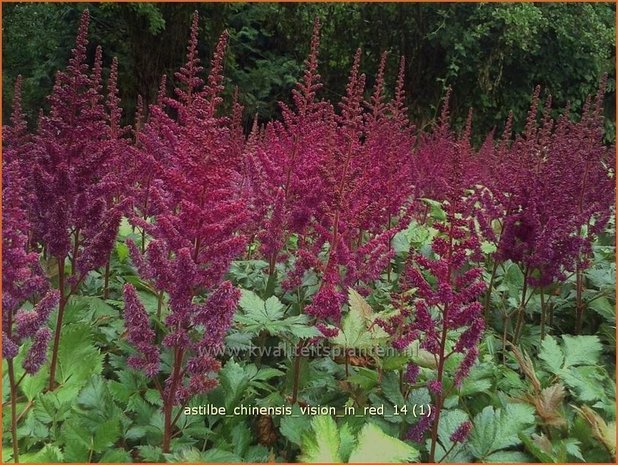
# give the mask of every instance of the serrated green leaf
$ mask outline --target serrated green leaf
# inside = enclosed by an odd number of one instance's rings
[[[597,336],[579,336],[563,335],[564,351],[565,356],[564,365],[565,368],[579,365],[593,365],[597,363],[602,350],[602,346]]]
[[[389,436],[382,431],[379,427],[372,423],[366,423],[357,438],[357,445],[350,455],[349,463],[405,463],[418,461],[420,455],[418,450],[402,441],[396,438]]]
[[[237,455],[241,457],[244,455],[248,447],[251,442],[251,432],[247,425],[243,423],[238,423],[240,424],[235,425],[231,432],[233,443],[234,448],[233,452]]]
[[[219,376],[219,380],[222,388],[225,393],[225,406],[229,412],[240,400],[249,383],[249,378],[241,366],[236,362],[230,359],[220,371]]]
[[[371,307],[358,292],[351,288],[349,290],[349,309],[343,318],[342,324],[337,336],[329,338],[332,343],[348,349],[366,349],[371,348],[388,339],[388,335],[382,328],[377,325],[373,324],[374,317],[374,313]]]
[[[296,403],[292,407],[292,415],[282,416],[280,426],[280,432],[283,436],[296,445],[301,446],[302,442],[302,434],[309,427],[310,421],[306,415],[302,415],[300,408]]]
[[[163,403],[159,391],[155,389],[147,389],[144,395],[145,400],[152,405],[161,406]]]
[[[58,352],[58,359],[57,380],[61,385],[58,389],[59,397],[61,392],[70,387],[70,391],[66,395],[76,395],[78,390],[85,385],[92,375],[101,373],[102,367],[102,356],[92,342],[92,331],[90,325],[80,324],[73,324],[62,327],[61,340]]]
[[[461,424],[469,419],[468,414],[461,410],[457,409],[451,410],[444,410],[442,414],[438,428],[438,435],[439,441],[436,448],[435,458],[437,462],[443,461],[452,462],[469,462],[469,456],[461,443],[458,444],[453,447],[453,442],[450,440],[451,436]]]
[[[141,446],[137,446],[137,450],[138,449],[143,462],[157,463],[162,461],[163,455],[161,447],[148,445],[143,445]]]
[[[469,449],[475,457],[484,460],[495,452],[516,445],[520,443],[519,433],[527,427],[535,423],[534,414],[534,407],[524,404],[508,404],[505,409],[495,409],[491,406],[485,407],[473,420],[473,428],[468,443]]]
[[[336,424],[333,418],[329,416],[314,416],[311,422],[311,430],[303,435],[302,441],[301,454],[298,461],[309,463],[340,463],[341,459],[339,454],[340,440],[338,429]]]
[[[352,432],[349,423],[344,423],[339,430],[340,445],[339,450],[339,454],[343,462],[349,462],[350,457],[353,450],[358,443],[357,439]]]
[[[405,404],[405,401],[400,389],[399,376],[393,372],[389,372],[384,375],[382,382],[382,391],[385,397],[394,405],[401,406]]]
[[[92,449],[96,452],[101,452],[110,447],[117,441],[120,436],[120,426],[118,418],[110,418],[98,426],[95,432],[93,440]]]
[[[98,463],[132,463],[133,461],[131,454],[125,450],[121,449],[111,449],[104,453]]]
[[[546,336],[543,340],[540,353],[539,354],[539,358],[544,361],[549,371],[555,374],[559,372],[564,362],[564,355],[556,340],[553,336]]]
[[[587,305],[609,322],[615,325],[616,321],[616,307],[610,303],[610,300],[603,296],[601,297],[597,297]]]
[[[64,445],[65,460],[68,462],[79,463],[87,462],[89,459],[89,453],[91,449],[91,443],[92,437],[88,434],[84,434],[84,430],[82,426],[73,419],[63,423],[61,430],[61,441]]]

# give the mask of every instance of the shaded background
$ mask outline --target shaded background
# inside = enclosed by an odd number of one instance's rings
[[[453,116],[457,127],[461,125],[470,106],[475,110],[474,129],[478,138],[494,127],[500,130],[510,109],[515,112],[516,130],[523,126],[532,88],[539,83],[554,96],[555,106],[562,107],[568,101],[578,109],[587,95],[595,92],[600,75],[610,73],[606,103],[607,140],[615,140],[615,3],[474,4],[386,3],[375,4],[287,3],[171,3],[71,3],[11,3],[3,5],[3,115],[9,114],[13,83],[18,73],[24,76],[24,107],[32,122],[52,88],[54,73],[66,65],[83,8],[89,8],[91,17],[89,52],[92,60],[97,43],[103,47],[106,72],[114,55],[119,58],[121,94],[127,123],[131,122],[138,93],[149,103],[154,99],[161,74],[167,73],[173,87],[173,74],[183,62],[192,13],[196,8],[200,14],[200,57],[207,63],[219,35],[227,27],[231,38],[226,59],[227,96],[236,84],[240,89],[247,127],[256,113],[262,121],[280,116],[277,101],[288,101],[295,82],[302,74],[303,61],[308,53],[313,17],[319,17],[323,23],[320,53],[320,72],[325,83],[322,96],[336,102],[343,93],[355,48],[363,48],[362,70],[372,85],[381,51],[389,51],[388,82],[393,85],[400,54],[406,57],[406,87],[411,116],[418,126],[425,127],[432,121],[447,86],[453,87]]]

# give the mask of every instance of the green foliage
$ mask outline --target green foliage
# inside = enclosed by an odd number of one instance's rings
[[[321,415],[313,418],[311,422],[311,430],[304,434],[302,440],[302,454],[298,459],[303,462],[314,463],[376,463],[380,462],[393,463],[403,463],[419,461],[419,452],[409,445],[384,433],[378,426],[372,423],[366,423],[355,438],[351,433],[346,422],[339,429],[333,417]]]
[[[481,137],[492,128],[502,126],[510,110],[514,112],[516,124],[523,124],[532,87],[540,83],[552,94],[557,105],[564,106],[568,100],[576,111],[583,105],[585,96],[594,92],[599,78],[605,72],[610,74],[607,138],[613,139],[615,76],[615,8],[610,3],[546,4],[511,4],[493,3],[469,4],[277,4],[273,3],[169,4],[138,3],[118,4],[88,4],[93,19],[93,38],[104,47],[104,67],[109,67],[112,55],[119,56],[120,86],[131,119],[138,93],[148,102],[154,101],[160,76],[165,73],[172,80],[185,46],[192,10],[197,9],[208,21],[201,34],[204,38],[200,55],[205,58],[213,51],[209,48],[225,27],[230,32],[230,49],[227,57],[226,75],[231,83],[242,88],[242,102],[246,107],[248,128],[256,113],[261,121],[281,115],[278,102],[287,100],[294,85],[302,73],[302,65],[307,53],[313,18],[317,16],[323,21],[320,71],[325,82],[324,92],[327,97],[344,94],[344,85],[352,60],[351,50],[360,45],[363,49],[363,70],[374,76],[382,50],[391,52],[388,59],[389,85],[394,81],[399,55],[406,58],[406,90],[412,100],[411,111],[422,126],[430,124],[437,112],[438,103],[447,86],[453,87],[453,114],[457,123],[462,126],[469,107],[475,110],[474,130]],[[24,100],[27,113],[34,118],[52,86],[55,72],[69,55],[72,39],[82,4],[6,4],[3,12],[4,58],[3,77],[3,113],[7,115],[13,84],[18,73],[25,76]]]

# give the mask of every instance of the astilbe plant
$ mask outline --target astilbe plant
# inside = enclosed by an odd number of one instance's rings
[[[513,336],[515,342],[520,337],[527,304],[535,288],[540,289],[542,302],[540,334],[544,335],[545,312],[547,305],[544,293],[545,288],[566,279],[569,273],[576,272],[578,293],[577,302],[576,329],[580,331],[583,318],[582,287],[582,272],[586,268],[593,238],[603,229],[609,218],[615,195],[613,175],[614,149],[603,144],[602,107],[605,83],[603,78],[596,98],[586,100],[580,119],[574,122],[567,108],[556,122],[552,117],[551,96],[547,96],[539,125],[540,86],[535,89],[524,132],[509,145],[510,119],[507,123],[503,139],[492,155],[489,150],[481,157],[485,165],[490,167],[482,184],[488,187],[485,197],[481,199],[484,214],[479,216],[485,237],[497,243],[496,265],[499,261],[511,260],[520,265],[525,278]]]
[[[478,345],[485,327],[480,297],[486,289],[482,276],[482,268],[474,264],[481,259],[479,238],[464,195],[466,186],[466,150],[460,150],[455,140],[447,139],[438,145],[451,154],[447,160],[448,166],[444,173],[443,207],[446,219],[430,224],[438,232],[431,244],[431,253],[411,252],[401,274],[398,292],[393,295],[393,303],[398,312],[394,317],[379,323],[392,335],[394,348],[404,350],[417,340],[419,347],[435,360],[435,376],[427,381],[427,386],[433,398],[431,415],[423,417],[408,433],[409,439],[421,442],[426,430],[430,427],[430,461],[435,462],[438,440],[438,429],[444,402],[452,390],[460,387],[478,356]],[[411,384],[416,383],[421,368],[411,362],[407,367],[404,379]],[[451,441],[455,444],[462,441],[469,431],[470,425],[462,424]],[[445,368],[447,360],[452,357],[458,357],[452,378]]]
[[[369,291],[368,285],[387,267],[393,254],[390,243],[395,231],[395,225],[404,213],[406,203],[411,191],[408,187],[410,156],[414,140],[411,127],[405,115],[402,66],[400,70],[394,99],[388,103],[384,99],[384,77],[386,54],[382,56],[373,92],[368,102],[363,101],[365,77],[359,73],[360,53],[358,49],[354,62],[345,95],[340,104],[340,114],[337,118],[336,142],[325,165],[325,176],[328,194],[316,219],[316,230],[323,243],[328,243],[328,253],[321,270],[327,285],[324,289],[329,294],[329,287],[337,287],[343,291],[348,287],[354,286],[365,292]],[[321,288],[316,297],[319,306]],[[336,308],[331,311],[336,317]]]
[[[11,430],[14,462],[19,462],[19,452],[17,438],[17,421],[16,402],[18,386],[22,379],[16,381],[14,359],[18,354],[22,345],[27,341],[31,341],[22,363],[25,374],[35,374],[46,360],[48,344],[52,334],[48,326],[49,315],[58,304],[59,296],[57,291],[49,290],[49,284],[42,271],[37,251],[29,251],[29,235],[30,225],[26,208],[28,200],[27,181],[28,166],[24,158],[31,147],[31,139],[27,131],[27,124],[21,110],[21,77],[16,80],[11,124],[3,129],[2,198],[2,346],[2,356],[7,361],[11,408]],[[35,304],[32,309],[28,309],[27,303]]]
[[[47,257],[57,263],[60,298],[50,371],[50,388],[54,389],[58,349],[65,306],[89,272],[105,265],[115,240],[124,206],[122,200],[121,151],[118,146],[121,134],[118,128],[119,114],[115,86],[115,70],[112,70],[112,80],[108,101],[109,115],[106,110],[102,89],[102,52],[98,47],[92,70],[87,63],[87,36],[89,16],[87,9],[82,16],[75,46],[66,69],[57,73],[54,88],[49,98],[50,112],[41,116],[29,156],[33,169],[28,188],[33,195],[29,210],[32,229],[32,241],[41,244]],[[70,270],[65,269],[66,259],[70,259]]]
[[[264,137],[250,147],[258,175],[254,192],[267,219],[260,228],[261,251],[269,259],[271,274],[277,262],[287,258],[284,250],[287,239],[292,235],[296,236],[298,244],[292,268],[284,281],[284,287],[289,290],[297,288],[305,271],[315,271],[322,284],[305,312],[316,317],[321,328],[328,332],[325,323],[338,323],[346,289],[350,286],[366,286],[385,269],[392,255],[389,242],[393,235],[391,228],[400,216],[409,195],[409,157],[414,141],[413,130],[405,115],[402,62],[394,98],[387,102],[385,98],[384,77],[386,54],[382,57],[373,93],[369,101],[364,101],[365,77],[360,71],[360,49],[357,53],[338,115],[329,103],[316,100],[316,93],[321,86],[317,72],[318,32],[319,24],[316,20],[311,48],[303,80],[293,94],[295,109],[283,106],[284,123],[267,125]]]
[[[261,244],[260,251],[269,263],[269,274],[274,275],[276,263],[288,259],[284,249],[287,241],[293,234],[299,237],[297,263],[300,264],[311,257],[305,257],[303,239],[309,232],[310,223],[324,196],[324,183],[322,177],[322,166],[333,137],[334,123],[333,107],[327,102],[319,101],[316,94],[322,86],[318,72],[319,23],[316,19],[311,42],[311,51],[305,63],[306,68],[302,80],[293,91],[293,108],[282,103],[283,122],[270,122],[260,137],[255,126],[246,150],[251,176],[249,180],[253,195],[252,209],[258,219],[256,235]],[[288,288],[293,288],[295,283],[288,283]]]
[[[173,409],[184,405],[194,395],[207,392],[215,387],[219,363],[216,356],[222,348],[223,339],[231,324],[240,293],[224,276],[231,261],[245,250],[246,240],[239,232],[247,218],[245,203],[240,196],[238,188],[239,179],[237,153],[230,118],[217,115],[223,81],[222,70],[227,34],[223,34],[216,48],[206,85],[200,77],[201,68],[197,54],[198,16],[196,12],[193,20],[186,64],[176,76],[181,85],[175,90],[176,98],[166,97],[151,109],[151,116],[139,136],[142,151],[156,148],[158,165],[149,193],[156,206],[155,213],[145,220],[142,215],[136,215],[130,220],[146,231],[150,240],[143,255],[134,243],[129,243],[130,251],[141,277],[152,284],[157,291],[167,294],[169,310],[164,321],[165,332],[160,350],[158,346],[158,336],[150,327],[150,318],[131,285],[125,286],[125,320],[129,340],[139,352],[129,360],[132,366],[145,372],[158,387],[163,403],[164,428],[163,451],[169,452],[172,432],[181,411],[173,418]],[[171,352],[169,371],[160,364],[161,350]],[[165,107],[174,110],[174,119],[166,113]],[[159,379],[163,371],[167,371],[163,384]]]

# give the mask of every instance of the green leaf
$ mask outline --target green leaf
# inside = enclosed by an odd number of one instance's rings
[[[372,423],[366,423],[360,433],[357,439],[357,445],[350,455],[349,460],[350,463],[405,463],[418,461],[420,453],[415,448],[396,438],[386,435],[379,427]]]
[[[181,450],[172,454],[165,454],[169,462],[176,463],[237,463],[242,461],[242,458],[231,452],[215,448],[209,449],[208,451],[204,452],[192,447],[193,448]]]
[[[302,338],[314,337],[319,335],[319,331],[313,326],[309,326],[309,318],[305,315],[296,315],[285,318],[284,306],[276,296],[271,296],[265,302],[254,292],[243,289],[239,305],[242,311],[237,312],[235,319],[243,331],[257,334],[262,331],[266,331],[272,335],[279,335],[283,333],[291,333],[297,337]]]
[[[64,445],[65,461],[74,463],[87,462],[89,459],[89,453],[91,449],[91,442],[92,437],[88,434],[84,434],[84,428],[74,419],[64,422],[61,431],[61,441]]]
[[[66,393],[67,396],[75,397],[80,388],[84,386],[93,374],[100,374],[102,369],[102,356],[94,346],[92,339],[92,331],[90,325],[80,324],[73,324],[62,327],[61,340],[58,352],[58,359],[57,380],[61,385],[58,389],[59,397],[61,392]]]
[[[348,301],[349,305],[349,309],[344,317],[339,333],[334,337],[330,338],[330,341],[335,344],[348,349],[365,349],[373,347],[388,339],[388,335],[380,326],[372,324],[375,317],[372,308],[358,292],[350,287]]]
[[[565,354],[564,367],[566,368],[571,366],[584,365],[593,365],[597,363],[602,350],[602,346],[597,336],[579,336],[563,335],[564,349]]]
[[[120,436],[120,426],[118,418],[110,418],[98,426],[95,432],[92,447],[95,452],[100,452],[112,446],[117,441]]]
[[[47,363],[33,376],[26,375],[20,384],[20,388],[21,390],[29,401],[34,400],[37,395],[42,392],[49,382],[49,364]]]
[[[461,424],[469,419],[468,414],[461,410],[457,409],[443,411],[438,428],[438,435],[439,441],[436,448],[436,454],[435,459],[439,462],[445,460],[449,462],[469,462],[469,456],[462,444],[455,445],[454,448],[450,437]],[[452,451],[448,451],[453,447]]]
[[[226,451],[219,449],[213,448],[201,454],[201,458],[200,462],[205,463],[235,463],[242,462],[242,458],[232,452]]]
[[[233,429],[231,434],[233,442],[232,442],[234,449],[233,453],[241,457],[244,455],[248,447],[251,442],[251,432],[247,424],[243,423],[238,423]]]
[[[421,200],[430,207],[430,215],[434,220],[442,221],[446,220],[446,215],[443,208],[442,203],[435,200],[426,198],[422,198]]]
[[[481,249],[482,253],[487,254],[493,254],[497,249],[496,245],[490,242],[484,241],[481,244]]]
[[[493,463],[530,463],[531,461],[529,456],[521,452],[517,451],[510,451],[502,450],[492,454],[486,458],[486,462]]]
[[[54,445],[46,444],[41,450],[36,453],[31,457],[27,457],[20,454],[20,462],[43,463],[55,463],[64,462],[64,455],[60,448]]]
[[[339,433],[335,422],[333,418],[329,416],[315,416],[311,422],[311,430],[303,435],[302,441],[301,454],[299,458],[299,462],[316,463],[338,463],[342,461],[339,454],[340,440]]]
[[[132,457],[128,451],[121,449],[111,449],[104,453],[98,463],[132,463],[133,461]]]
[[[339,454],[343,462],[348,462],[351,454],[354,448],[358,442],[356,437],[354,436],[348,423],[344,423],[339,431],[340,443]]]
[[[491,406],[487,406],[474,418],[472,431],[468,443],[469,449],[475,457],[484,460],[490,455],[495,452],[516,445],[520,443],[519,433],[524,429],[535,422],[534,415],[534,407],[524,404],[508,404],[505,409],[495,409]]]
[[[592,309],[608,321],[614,324],[616,323],[616,308],[610,302],[606,297],[602,296],[603,297],[598,297],[591,301],[588,305]]]
[[[557,342],[553,336],[546,336],[543,341],[541,346],[541,350],[539,354],[539,358],[544,361],[550,371],[555,374],[559,372],[564,362],[564,356]]]
[[[301,414],[300,408],[296,403],[292,407],[292,415],[286,415],[281,418],[280,429],[280,433],[290,441],[300,447],[302,443],[302,434],[309,426],[309,420],[307,416]]]
[[[143,462],[158,463],[162,461],[163,455],[161,447],[148,445],[143,445],[141,446],[137,446],[137,450],[138,449]]]
[[[249,379],[242,367],[236,362],[230,359],[221,370],[219,374],[219,380],[224,393],[225,393],[225,405],[227,410],[230,411],[240,400],[249,383]]]

